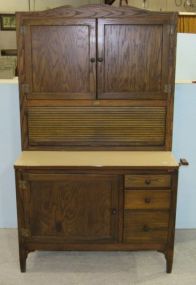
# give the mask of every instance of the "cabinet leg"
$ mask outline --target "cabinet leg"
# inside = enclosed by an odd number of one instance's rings
[[[169,251],[165,252],[166,264],[166,271],[167,273],[171,273],[172,272],[173,260],[173,250],[167,250]]]
[[[26,250],[24,248],[20,247],[19,250],[19,257],[20,265],[20,269],[22,273],[25,272],[26,272],[26,264],[27,254],[28,254]]]

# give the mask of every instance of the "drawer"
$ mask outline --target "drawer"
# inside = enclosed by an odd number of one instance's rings
[[[171,175],[125,175],[125,188],[146,187],[150,188],[153,187],[165,187],[169,188],[171,185]]]
[[[125,191],[125,209],[169,209],[170,205],[171,191],[167,190],[156,190],[158,191],[150,190],[129,190]]]
[[[124,217],[124,242],[165,242],[167,241],[168,230],[169,216],[169,212],[167,211],[137,211],[125,210]]]

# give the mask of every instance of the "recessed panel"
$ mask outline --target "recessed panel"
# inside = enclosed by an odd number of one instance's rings
[[[86,93],[90,92],[90,53],[89,30],[89,26],[81,25],[66,25],[62,26],[31,26],[31,36],[32,44],[31,42],[32,70],[32,92],[48,92],[52,93],[59,92],[77,92]]]
[[[126,25],[116,24],[106,25],[104,27],[104,39],[105,43],[104,48],[105,52],[104,86],[104,92],[121,92],[150,91],[152,92],[161,90],[162,70],[162,49],[163,39],[162,25],[136,25],[132,24]]]

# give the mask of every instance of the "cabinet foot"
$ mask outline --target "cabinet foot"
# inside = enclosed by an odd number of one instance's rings
[[[20,265],[20,269],[22,273],[26,272],[26,261],[28,253],[25,249],[21,248],[19,250],[19,257]]]
[[[173,250],[170,250],[165,253],[166,263],[166,271],[167,273],[171,273],[172,272],[173,260]]]

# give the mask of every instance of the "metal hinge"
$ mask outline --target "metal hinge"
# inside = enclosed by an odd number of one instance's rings
[[[22,84],[21,87],[23,93],[29,93],[29,84]]]
[[[20,32],[21,34],[25,34],[26,30],[26,27],[25,26],[21,26],[20,28]]]
[[[173,35],[174,33],[174,26],[172,25],[170,29],[170,34]]]
[[[19,188],[21,189],[25,189],[23,190],[27,189],[27,182],[23,180],[20,180],[19,183]]]
[[[165,84],[164,87],[164,92],[167,93],[171,93],[172,89],[171,84]]]
[[[25,238],[30,237],[30,231],[29,230],[25,228],[21,228],[20,231],[20,232],[22,236],[23,237],[27,237]]]

